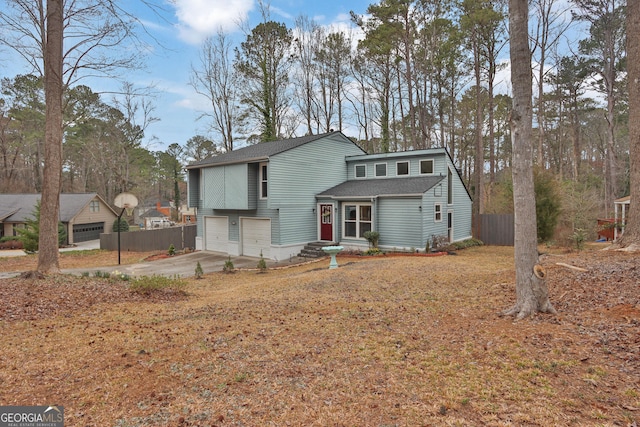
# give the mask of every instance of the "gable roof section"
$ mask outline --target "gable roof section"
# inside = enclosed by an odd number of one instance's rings
[[[140,216],[143,218],[168,218],[168,215],[162,212],[155,208],[152,208]]]
[[[420,196],[427,191],[432,188],[446,178],[442,176],[428,176],[428,177],[394,178],[363,180],[350,180],[317,194],[316,197],[328,197],[336,199],[352,199],[377,197],[408,196]]]
[[[354,143],[341,132],[337,131],[315,135],[311,135],[295,138],[283,140],[258,143],[257,144],[248,146],[196,162],[190,164],[186,169],[192,169],[209,166],[213,166],[229,164],[254,162],[267,159],[272,156],[309,143],[326,137],[330,135],[339,135],[346,141]]]
[[[14,208],[9,206],[0,206],[0,221],[4,221],[7,218],[14,214],[14,213],[18,210]]]
[[[0,220],[6,222],[23,223],[32,218],[37,201],[41,199],[41,194],[0,194]],[[69,222],[76,216],[96,197],[106,205],[110,209],[96,193],[64,193],[60,195],[60,207],[59,220],[65,223]],[[10,213],[3,218],[3,212]]]

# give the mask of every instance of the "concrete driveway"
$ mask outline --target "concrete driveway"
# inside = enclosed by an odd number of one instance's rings
[[[113,273],[115,271],[134,277],[159,275],[167,277],[195,277],[195,269],[199,261],[204,274],[222,271],[223,267],[229,256],[225,253],[206,251],[198,251],[187,254],[146,262],[134,264],[80,269],[62,269],[63,273],[78,275],[85,273],[92,275],[97,271]],[[247,269],[256,269],[259,258],[240,256],[231,256],[234,268]],[[299,264],[314,260],[309,258],[293,257],[293,258],[277,262],[265,259],[268,268]],[[83,242],[74,247],[60,249],[61,252],[66,251],[99,249],[99,240]],[[20,256],[26,254],[21,250],[4,251],[0,250],[0,258],[7,256]],[[0,273],[0,278],[16,277],[20,273]],[[329,262],[327,257],[326,261],[327,267]]]
[[[88,272],[91,276],[95,271],[110,272],[116,271],[134,277],[159,275],[167,277],[195,277],[195,271],[198,261],[202,267],[204,274],[222,271],[224,264],[229,258],[228,254],[208,251],[198,251],[192,253],[175,256],[152,261],[134,264],[86,269],[63,269],[63,273],[78,275]],[[240,256],[231,256],[234,268],[247,269],[256,269],[260,258]],[[284,261],[265,260],[268,268],[278,267],[303,263],[310,260],[306,258],[295,257]]]

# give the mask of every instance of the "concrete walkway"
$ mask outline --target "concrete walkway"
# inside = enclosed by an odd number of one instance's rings
[[[78,243],[73,246],[62,248],[59,249],[59,252],[63,252],[85,250],[100,249],[100,240],[93,240],[89,241]],[[5,257],[9,257],[24,256],[27,254],[21,249],[16,249],[12,250],[0,250],[0,258]]]

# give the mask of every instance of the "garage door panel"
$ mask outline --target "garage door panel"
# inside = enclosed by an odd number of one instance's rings
[[[271,234],[271,223],[270,219],[248,219],[246,218],[242,220],[242,251],[244,256],[260,257],[261,255],[266,258],[270,258]]]
[[[98,222],[100,223],[76,224],[73,225],[73,242],[76,243],[100,239],[100,234],[104,232],[104,222]]]
[[[205,250],[224,252],[228,252],[228,217],[205,217]]]

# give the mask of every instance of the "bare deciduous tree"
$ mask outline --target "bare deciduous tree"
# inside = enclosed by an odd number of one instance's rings
[[[210,111],[204,112],[201,117],[209,117],[211,121],[211,130],[220,137],[222,148],[227,152],[234,150],[234,134],[240,126],[240,116],[238,112],[239,102],[237,93],[238,89],[238,78],[234,70],[230,54],[232,45],[230,38],[220,30],[214,37],[210,37],[205,40],[201,49],[198,66],[191,65],[191,73],[190,84],[196,91],[207,99],[211,107]]]
[[[532,2],[536,16],[536,22],[535,33],[533,38],[534,48],[534,54],[537,58],[537,78],[538,84],[537,107],[538,137],[537,155],[536,158],[537,164],[543,165],[543,149],[545,137],[546,118],[545,113],[544,84],[547,76],[550,70],[546,68],[547,58],[557,45],[560,39],[569,27],[571,21],[566,19],[566,10],[560,7],[558,0],[535,0]]]
[[[295,84],[296,102],[303,118],[302,120],[306,128],[306,133],[310,135],[314,134],[314,128],[317,128],[318,115],[316,105],[317,76],[318,72],[315,58],[319,43],[325,36],[324,30],[314,21],[306,16],[298,16],[295,21],[293,45],[296,53],[297,67],[293,67],[292,80]]]
[[[619,101],[619,97],[622,63],[624,56],[624,44],[625,30],[624,26],[625,0],[572,0],[578,8],[576,19],[588,22],[590,26],[590,38],[579,41],[579,50],[586,58],[586,66],[596,78],[594,88],[606,97],[607,142],[606,146],[605,179],[605,209],[610,212],[613,206],[613,201],[618,195],[621,175],[617,157],[616,144],[616,129],[617,125],[616,106]]]
[[[0,11],[0,24],[4,27],[0,37],[0,44],[12,49],[32,67],[33,71],[44,77],[46,105],[45,134],[45,156],[41,208],[40,240],[37,272],[42,273],[59,273],[57,229],[59,214],[59,197],[61,189],[63,119],[62,97],[64,90],[87,76],[114,76],[117,71],[126,68],[130,69],[139,66],[142,55],[147,50],[140,39],[136,37],[135,27],[142,24],[137,18],[123,9],[116,0],[104,0],[64,2],[60,0],[30,0],[7,0],[8,8]],[[138,45],[129,50],[123,47],[128,41]]]

